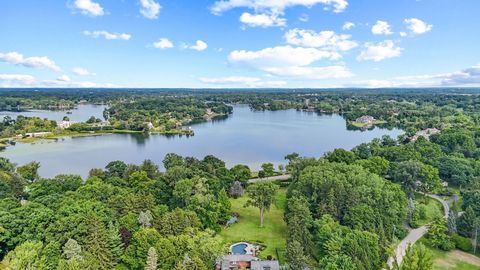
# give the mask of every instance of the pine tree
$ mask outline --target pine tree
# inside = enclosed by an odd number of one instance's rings
[[[103,223],[94,217],[88,221],[88,230],[89,234],[86,240],[86,254],[85,259],[90,267],[94,269],[110,269],[115,265],[113,258],[111,250],[109,249],[108,242],[107,231]]]
[[[293,270],[296,269],[304,269],[306,265],[306,257],[305,257],[303,249],[301,245],[298,241],[294,240],[290,242],[289,242],[287,246],[286,258],[288,262],[289,266],[289,268]]]
[[[63,254],[67,260],[81,260],[82,258],[82,252],[81,247],[76,240],[72,239],[69,239],[66,243],[63,248]]]
[[[408,220],[411,220],[415,212],[415,205],[412,197],[410,197],[408,203]]]
[[[154,247],[150,247],[148,251],[147,259],[145,268],[143,269],[148,270],[157,270],[157,264],[158,258],[156,250]]]
[[[124,245],[121,239],[118,227],[116,227],[113,223],[109,223],[107,233],[108,238],[107,239],[108,248],[109,248],[112,254],[112,257],[115,263],[118,263],[124,251]]]
[[[469,206],[465,211],[462,216],[458,219],[457,226],[459,234],[460,234],[466,237],[472,237],[473,233],[476,216],[474,211],[472,207]]]
[[[146,228],[151,227],[151,222],[153,218],[151,213],[150,210],[144,211],[146,212],[141,211],[138,218],[138,221],[142,228]]]
[[[227,221],[231,216],[231,203],[228,198],[227,194],[224,189],[221,189],[217,196],[217,200],[220,206],[219,216],[219,220],[223,222]]]

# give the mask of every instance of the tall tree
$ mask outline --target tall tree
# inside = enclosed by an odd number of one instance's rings
[[[18,173],[26,180],[30,183],[32,183],[38,179],[39,177],[38,170],[40,167],[40,163],[35,161],[33,161],[21,167],[17,167],[17,173]]]
[[[270,209],[271,204],[275,201],[275,197],[278,186],[271,182],[259,182],[249,186],[247,189],[247,193],[249,197],[247,201],[245,206],[253,206],[259,208],[260,212],[260,227],[263,227],[264,221],[264,213]]]
[[[304,253],[303,247],[302,246],[298,241],[294,240],[289,242],[288,241],[286,252],[286,257],[289,267],[289,269],[295,270],[296,269],[304,269],[306,265],[307,259]]]

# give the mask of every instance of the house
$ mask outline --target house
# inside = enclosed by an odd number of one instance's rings
[[[154,126],[152,122],[148,122],[147,124],[147,128],[150,130],[154,128]]]
[[[64,121],[66,120],[57,122],[57,126],[62,129],[66,129],[70,128],[73,123],[72,121]]]
[[[410,140],[413,141],[419,140],[418,139],[419,137],[423,137],[428,140],[429,140],[430,136],[440,133],[440,130],[439,130],[435,128],[426,128],[428,129],[421,130],[417,132],[416,133],[414,136],[412,136]]]
[[[215,270],[249,270],[247,269],[254,270],[280,270],[279,262],[275,260],[260,260],[256,257],[251,254],[231,254],[223,256],[222,260],[217,262]]]
[[[372,124],[377,120],[373,117],[368,115],[365,115],[360,117],[355,120],[357,123],[368,124]]]
[[[252,261],[251,264],[251,270],[278,270],[280,269],[279,262],[274,260],[270,260],[272,261]]]

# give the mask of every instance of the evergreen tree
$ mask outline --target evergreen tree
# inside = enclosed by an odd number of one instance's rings
[[[107,241],[108,247],[112,254],[112,257],[115,263],[119,262],[124,250],[124,245],[121,239],[118,227],[114,225],[114,224],[110,222],[108,226],[107,235]]]
[[[217,200],[219,204],[220,207],[219,212],[219,221],[224,222],[228,220],[231,216],[231,203],[228,198],[226,191],[223,189],[221,189],[217,196]]]
[[[148,253],[146,263],[145,270],[157,270],[157,264],[158,258],[156,250],[154,247],[150,247],[148,251]]]
[[[87,264],[90,268],[97,269],[111,269],[115,264],[113,258],[112,253],[109,247],[107,231],[103,223],[96,218],[91,218],[88,222],[88,235],[86,241],[86,250],[85,259]]]
[[[66,243],[63,248],[63,253],[64,257],[68,260],[81,260],[82,258],[82,252],[81,247],[76,240],[72,239],[69,239]]]
[[[467,208],[463,214],[462,214],[458,220],[457,227],[459,234],[460,234],[466,237],[472,237],[476,216],[474,211],[472,207],[467,207]]]
[[[306,259],[302,245],[298,241],[294,240],[288,243],[286,253],[286,257],[289,267],[289,269],[293,270],[300,269],[304,269],[306,265]]]

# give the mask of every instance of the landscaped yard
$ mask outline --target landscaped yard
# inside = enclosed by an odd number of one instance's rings
[[[446,252],[435,249],[430,248],[431,254],[432,252],[434,262],[433,269],[440,270],[476,270],[480,269],[480,258],[468,253],[457,250],[449,251],[451,252]]]
[[[246,195],[238,199],[231,199],[232,207],[232,211],[240,214],[238,221],[231,226],[221,231],[220,236],[225,244],[228,245],[238,242],[244,241],[252,243],[260,243],[266,246],[266,249],[257,254],[260,258],[265,258],[270,255],[277,259],[277,250],[280,257],[280,262],[283,262],[283,255],[286,245],[286,225],[283,219],[284,215],[284,210],[286,198],[286,191],[282,189],[277,192],[275,205],[272,205],[270,211],[265,213],[264,227],[260,229],[260,214],[258,208],[250,207],[245,208],[244,205],[247,200]]]

